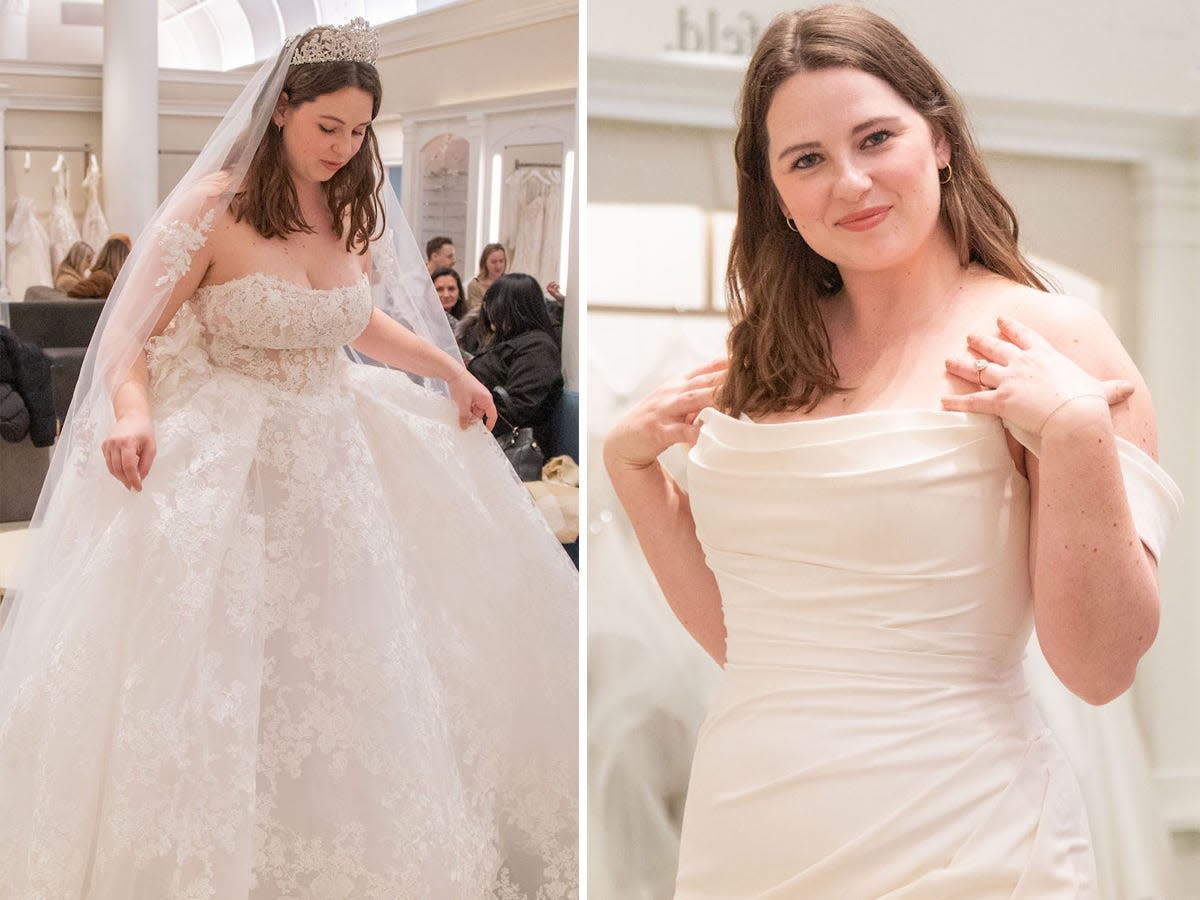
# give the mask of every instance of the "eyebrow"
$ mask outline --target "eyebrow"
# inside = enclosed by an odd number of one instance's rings
[[[322,114],[318,117],[325,119],[329,119],[345,126],[345,121],[335,116],[328,114]],[[371,122],[367,121],[355,127],[364,127],[371,124]]]
[[[850,133],[852,137],[866,131],[871,130],[882,124],[896,124],[901,121],[899,117],[893,116],[885,116],[883,117],[876,117],[865,121],[855,126]],[[789,145],[777,155],[777,159],[781,160],[786,156],[796,152],[817,148],[822,145],[817,140]]]

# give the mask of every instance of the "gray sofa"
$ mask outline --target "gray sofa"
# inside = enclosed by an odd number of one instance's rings
[[[67,414],[86,351],[104,305],[104,300],[73,299],[49,287],[29,287],[23,301],[0,304],[0,321],[6,322],[19,339],[38,345],[51,361],[51,385],[55,414],[60,424]],[[48,467],[52,448],[36,448],[28,438],[16,445],[0,441],[0,522],[26,521],[31,517]]]

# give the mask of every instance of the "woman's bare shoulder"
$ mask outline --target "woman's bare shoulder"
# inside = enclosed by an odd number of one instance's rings
[[[1133,364],[1112,327],[1097,308],[1078,297],[1044,291],[1029,286],[1006,282],[1004,287],[996,293],[994,308],[997,315],[1007,316],[1037,331],[1057,349],[1097,375],[1094,366],[1102,370],[1133,369]],[[1120,377],[1115,374],[1102,377]]]
[[[1056,349],[1094,377],[1103,380],[1123,380],[1134,384],[1135,392],[1128,401],[1113,407],[1113,420],[1118,432],[1155,457],[1157,442],[1154,412],[1149,390],[1136,365],[1111,326],[1098,309],[1079,297],[1042,291],[1029,287],[1010,283],[1010,287],[997,297],[997,314],[1016,320],[1037,332]]]

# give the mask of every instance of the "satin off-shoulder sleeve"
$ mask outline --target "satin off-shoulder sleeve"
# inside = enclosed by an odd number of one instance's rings
[[[1160,560],[1163,547],[1181,515],[1183,496],[1175,482],[1157,462],[1134,444],[1118,435],[1116,443],[1126,494],[1135,527],[1141,540],[1156,560]],[[1040,456],[1040,438],[1006,421],[1004,426],[1014,438],[1036,456]]]

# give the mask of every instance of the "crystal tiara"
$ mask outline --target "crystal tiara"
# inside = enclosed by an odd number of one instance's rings
[[[378,37],[364,18],[356,17],[344,26],[325,26],[318,29],[296,51],[291,60],[291,65],[336,61],[355,61],[373,64],[378,56]]]

